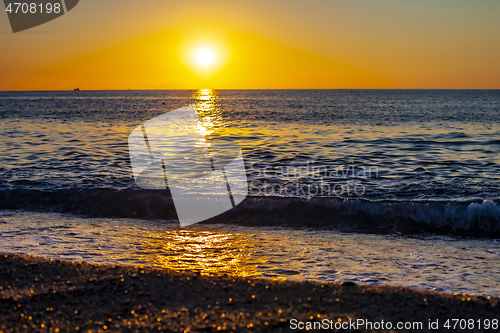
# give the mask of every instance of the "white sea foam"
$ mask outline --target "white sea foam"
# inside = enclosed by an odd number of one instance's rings
[[[227,274],[249,277],[266,277],[274,279],[316,280],[327,282],[353,281],[359,283],[386,285],[398,285],[422,289],[458,293],[500,296],[500,244],[497,240],[465,239],[436,236],[413,238],[395,236],[343,233],[321,229],[294,229],[270,227],[261,228],[220,225],[199,225],[186,229],[180,229],[175,221],[160,221],[104,218],[94,219],[57,214],[0,211],[0,251],[95,263],[134,265],[173,269],[179,271],[197,271],[203,274]]]

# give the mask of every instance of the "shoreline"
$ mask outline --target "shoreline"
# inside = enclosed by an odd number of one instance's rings
[[[336,284],[332,283],[277,281],[227,276],[209,277],[163,269],[143,268],[132,266],[97,265],[3,253],[0,257],[0,292],[2,305],[0,309],[0,331],[49,332],[99,331],[124,332],[176,331],[203,332],[221,331],[248,332],[290,332],[290,320],[294,318],[304,322],[329,320],[336,321],[362,320],[393,322],[423,322],[423,331],[432,331],[427,328],[428,322],[438,320],[441,326],[438,331],[449,331],[442,326],[447,319],[499,320],[500,298],[492,297],[458,295],[400,287],[357,285],[351,282]],[[359,331],[371,331],[362,327]]]

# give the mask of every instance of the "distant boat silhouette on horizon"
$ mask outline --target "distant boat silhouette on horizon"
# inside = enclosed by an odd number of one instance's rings
[[[75,88],[74,91],[80,91],[80,89],[79,88]]]

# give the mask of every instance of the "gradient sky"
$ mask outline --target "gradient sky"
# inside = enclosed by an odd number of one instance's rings
[[[500,0],[309,0],[239,1],[83,0],[72,11],[55,20],[35,28],[15,34],[11,32],[6,13],[0,13],[0,90],[37,90],[106,89],[299,88],[459,88],[500,89]],[[217,65],[204,71],[191,62],[191,58],[196,49],[204,45],[214,48],[218,57]]]

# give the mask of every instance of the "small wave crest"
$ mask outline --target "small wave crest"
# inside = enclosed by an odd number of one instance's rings
[[[239,223],[248,224],[265,224],[274,218],[276,223],[290,226],[313,227],[337,227],[345,230],[378,233],[400,233],[407,234],[432,233],[495,238],[500,236],[500,207],[494,202],[490,200],[485,200],[481,202],[461,203],[453,202],[373,202],[361,200],[341,200],[329,198],[315,198],[307,200],[301,200],[294,198],[248,198],[245,203],[239,206],[235,210],[241,210]]]

